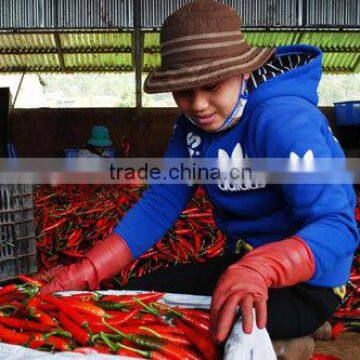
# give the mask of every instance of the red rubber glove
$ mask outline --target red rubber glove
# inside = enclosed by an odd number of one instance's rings
[[[221,342],[227,338],[239,306],[242,317],[243,329],[245,333],[250,334],[253,327],[253,308],[255,308],[257,328],[265,328],[267,320],[267,310],[268,288],[284,287],[293,285],[311,279],[315,270],[314,256],[308,245],[299,237],[295,236],[290,238],[259,247],[247,254],[239,261],[228,268],[219,279],[212,298],[211,311],[211,334],[214,340]]]
[[[125,241],[118,234],[112,234],[101,241],[97,242],[95,246],[87,253],[85,258],[79,262],[68,266],[64,266],[52,269],[43,274],[39,274],[38,278],[45,280],[50,282],[41,288],[40,294],[44,295],[55,292],[69,290],[94,290],[99,289],[101,281],[112,277],[122,270],[122,268],[129,264],[132,259],[130,251]]]

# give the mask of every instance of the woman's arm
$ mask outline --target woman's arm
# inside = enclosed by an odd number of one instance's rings
[[[84,259],[78,263],[65,267],[54,269],[43,275],[43,279],[52,280],[42,290],[42,294],[65,290],[98,289],[101,281],[115,276],[124,267],[151,247],[170,228],[193,195],[195,188],[184,184],[159,184],[150,186],[139,201],[124,217],[111,235],[99,242],[86,254]],[[188,154],[184,135],[180,127],[176,127],[169,142],[165,157],[170,158],[187,158]]]

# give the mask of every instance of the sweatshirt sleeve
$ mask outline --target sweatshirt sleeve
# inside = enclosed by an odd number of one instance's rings
[[[316,268],[311,282],[316,283],[323,273],[335,268],[338,261],[351,257],[356,249],[359,239],[359,235],[354,217],[355,197],[354,191],[351,185],[339,184],[281,184],[280,189],[285,199],[290,220],[297,232],[293,235],[298,235],[308,244],[314,255]],[[308,106],[300,107],[287,105],[286,109],[273,107],[270,112],[266,111],[266,117],[259,117],[259,125],[257,129],[257,145],[260,157],[275,158],[287,158],[291,157],[308,158],[322,158],[343,157],[343,152],[329,130],[327,122],[317,108]]]
[[[126,242],[134,258],[138,257],[150,248],[159,240],[178,218],[180,214],[190,200],[194,193],[196,187],[183,184],[152,184],[144,193],[141,198],[126,214],[117,226],[114,231],[122,237]],[[167,150],[163,158],[185,158],[190,157],[186,145],[185,136],[183,131],[177,122],[174,128],[173,133],[169,141]]]

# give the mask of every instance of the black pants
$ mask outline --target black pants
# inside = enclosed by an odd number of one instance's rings
[[[268,309],[268,318],[267,329],[272,339],[299,337],[310,334],[314,331],[326,320],[334,313],[340,302],[340,298],[336,296],[331,288],[311,286],[302,283],[295,286],[285,288],[269,290]],[[141,278],[131,280],[126,286],[125,289],[156,291],[211,296],[219,277],[226,269],[230,265],[238,260],[238,256],[226,254],[226,255],[211,260],[205,263],[196,263],[172,266],[165,269],[156,271]]]

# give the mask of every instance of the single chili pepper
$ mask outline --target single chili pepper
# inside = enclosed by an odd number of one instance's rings
[[[169,342],[175,345],[184,346],[189,346],[192,344],[191,343],[188,339],[183,336],[169,333],[160,333],[154,330],[152,327],[150,328],[146,326],[140,326],[139,329],[144,331],[144,332],[155,336],[162,340]]]
[[[116,354],[119,355],[127,356],[137,358],[143,358],[155,360],[169,360],[169,357],[168,357],[157,351],[151,350],[142,350],[127,346],[123,344],[119,343],[115,344],[119,347],[119,350],[117,350]]]
[[[53,296],[47,295],[40,295],[41,299],[46,302],[48,302],[54,305],[61,311],[64,313],[72,320],[77,324],[80,324],[81,327],[85,327],[87,328],[89,324],[87,320],[75,310],[66,304],[66,302],[61,300],[60,299]]]
[[[212,213],[188,213],[190,214],[182,215],[181,213],[180,217],[187,218],[199,218],[203,219],[207,217],[212,217]]]
[[[346,317],[360,317],[360,309],[356,310],[357,309],[353,310],[339,309],[340,310],[336,311],[334,315],[332,316],[341,318]]]
[[[55,332],[47,334],[38,333],[34,333],[30,335],[32,339],[33,340],[39,343],[46,343],[52,346],[55,350],[62,351],[70,351],[72,348],[68,339],[53,335],[54,334],[59,333],[63,333],[63,331],[55,331]]]
[[[47,325],[40,323],[35,322],[25,319],[21,319],[12,317],[0,316],[0,324],[4,325],[4,326],[16,329],[22,330],[33,331],[44,332],[48,332],[55,327]]]
[[[167,314],[176,316],[184,321],[193,327],[206,333],[208,333],[210,325],[208,320],[198,317],[192,316],[188,314],[184,313],[179,309],[176,311],[170,307],[163,304],[158,303],[154,303],[153,305],[160,308],[161,309],[166,310]]]
[[[104,210],[103,207],[99,207],[97,208],[93,208],[76,214],[79,216],[82,215],[87,215],[99,212],[102,212]]]
[[[337,357],[332,356],[319,353],[313,353],[311,357],[311,360],[341,360]]]
[[[73,213],[82,206],[85,205],[85,202],[81,202],[77,203],[72,203],[63,211],[58,212],[54,215],[58,217],[63,216],[69,215]]]
[[[21,285],[17,285],[12,283],[12,284],[7,285],[1,288],[0,291],[0,296],[14,292],[18,291],[18,290],[22,289],[22,287]]]
[[[214,360],[218,359],[218,354],[217,349],[215,345],[209,337],[205,336],[201,333],[197,332],[194,328],[192,328],[181,321],[182,320],[177,319],[175,321],[175,325],[182,330],[185,335],[189,341],[193,344],[203,357],[207,360]]]
[[[72,295],[67,296],[67,298],[74,299],[81,301],[88,302],[96,301],[99,299],[99,295],[94,293],[89,292],[89,293],[72,294]]]
[[[220,252],[224,249],[223,248],[224,244],[221,242],[217,242],[211,247],[206,249],[206,256],[207,258],[211,258],[215,256]]]
[[[30,336],[26,334],[20,333],[13,330],[8,329],[0,325],[0,339],[11,344],[24,345],[28,342],[30,341]]]
[[[127,306],[134,305],[136,304],[135,298],[140,300],[146,303],[147,302],[151,302],[156,301],[163,297],[165,293],[157,292],[148,292],[148,293],[129,295],[106,295],[101,297],[101,302],[105,302],[108,301],[113,302],[117,302]]]
[[[176,235],[190,235],[192,233],[192,229],[184,228],[186,229],[177,229],[174,231]]]
[[[68,218],[61,218],[61,219],[57,221],[51,225],[42,229],[41,236],[45,233],[51,230],[55,229],[59,227],[68,220],[66,219]]]
[[[97,306],[91,303],[78,300],[74,299],[68,299],[65,297],[61,298],[66,302],[66,304],[72,308],[73,308],[82,313],[92,315],[100,318],[104,317],[108,317],[108,316],[104,310]]]
[[[67,250],[63,249],[65,250],[60,250],[60,251],[62,254],[67,256],[70,257],[78,259],[81,259],[85,257],[85,254],[81,254],[73,251]]]
[[[191,207],[193,208],[188,208],[182,211],[183,216],[184,215],[198,211],[199,211],[199,208],[197,207]]]
[[[160,334],[167,333],[174,334],[183,335],[183,334],[182,330],[175,326],[169,325],[166,321],[166,326],[165,324],[163,325],[157,324],[151,325],[151,329]],[[143,326],[138,327],[141,328],[143,328]]]
[[[210,316],[209,312],[206,312],[198,309],[188,308],[181,308],[177,307],[174,309],[178,310],[183,313],[187,314],[191,316],[198,317],[202,318],[206,320],[210,320]]]
[[[117,326],[122,325],[129,322],[131,320],[138,314],[140,310],[139,309],[135,309],[127,313],[123,313],[111,319],[108,319],[108,323],[112,325],[113,326]],[[102,322],[95,322],[91,321],[89,324],[90,329],[94,332],[98,333],[102,331],[106,333],[107,329]]]
[[[33,278],[24,274],[19,274],[17,277],[18,279],[22,281],[36,286],[40,288],[41,287],[46,283],[38,279]]]
[[[74,322],[70,319],[61,311],[58,316],[59,319],[61,323],[65,330],[69,331],[78,342],[82,345],[88,345],[90,340],[90,335],[84,330]]]
[[[154,324],[158,323],[158,318],[152,314],[146,313],[141,316],[140,320],[142,320],[145,322],[143,323],[150,324]]]
[[[192,253],[195,253],[195,251],[193,247],[188,241],[187,239],[180,235],[177,238],[178,240],[181,244],[183,246],[189,251]]]
[[[346,328],[344,324],[340,322],[339,323],[333,326],[332,329],[332,339],[336,339],[339,335],[342,332],[346,331]]]
[[[32,297],[28,302],[26,306],[31,316],[35,318],[40,322],[46,325],[55,327],[57,324],[50,316],[39,309],[40,303],[40,299],[37,297]]]
[[[195,233],[194,236],[194,250],[195,254],[198,254],[200,252],[201,248],[201,239],[199,234],[197,233]]]
[[[80,240],[83,233],[83,231],[81,228],[77,228],[79,229],[76,229],[68,236],[67,241],[67,247],[70,248],[74,247],[74,246],[78,245],[79,240]]]

